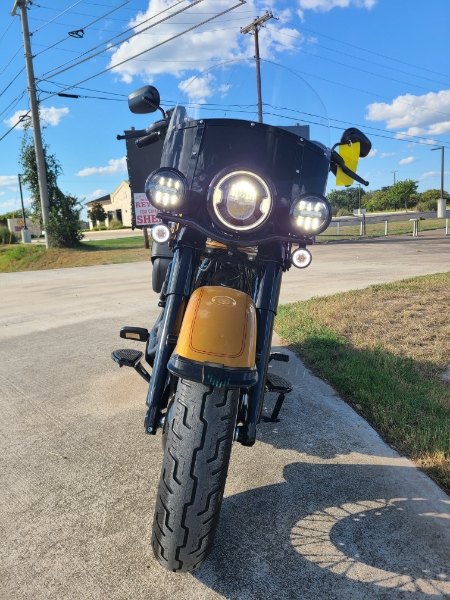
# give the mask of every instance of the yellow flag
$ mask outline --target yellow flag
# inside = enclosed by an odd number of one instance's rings
[[[346,166],[352,171],[356,172],[360,153],[360,142],[356,142],[349,145],[343,145],[339,146],[339,152],[340,156],[344,159]],[[337,166],[336,181],[336,186],[349,186],[353,184],[353,179],[347,175]]]

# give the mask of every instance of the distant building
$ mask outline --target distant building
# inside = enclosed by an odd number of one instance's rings
[[[128,181],[122,181],[116,189],[112,193],[85,203],[88,211],[94,203],[102,204],[107,215],[105,225],[109,226],[110,220],[115,219],[121,221],[123,225],[131,227],[132,223],[131,194],[129,183]],[[89,228],[91,229],[96,226],[89,218]]]

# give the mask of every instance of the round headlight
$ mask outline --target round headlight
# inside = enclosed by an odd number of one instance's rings
[[[328,200],[324,197],[318,194],[304,194],[292,203],[290,214],[291,218],[291,222],[295,230],[304,235],[315,235],[324,231],[330,224],[332,216],[332,209]]]
[[[162,212],[177,212],[180,208],[185,198],[187,187],[184,176],[179,172],[174,169],[161,168],[154,171],[148,178],[145,185],[145,192],[148,200],[153,206]]]
[[[268,219],[273,203],[272,194],[268,185],[260,176],[249,171],[241,170],[231,172],[217,178],[211,184],[208,197],[211,214],[217,225],[232,231],[246,232],[258,228]]]

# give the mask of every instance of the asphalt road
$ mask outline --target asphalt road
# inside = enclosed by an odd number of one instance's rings
[[[124,323],[149,327],[157,312],[150,284],[150,264],[131,264],[0,275],[0,598],[7,600],[114,599],[293,599],[450,598],[450,499],[408,461],[384,444],[367,423],[336,396],[331,388],[312,376],[293,355],[290,362],[270,367],[292,380],[295,389],[285,402],[280,424],[260,424],[257,444],[251,449],[234,446],[216,545],[207,563],[193,574],[175,575],[162,571],[153,559],[150,544],[152,516],[162,454],[160,436],[150,437],[143,433],[146,385],[132,370],[120,369],[108,358],[112,349],[123,346],[117,331]],[[284,302],[450,268],[450,240],[427,242],[420,239],[406,242],[362,243],[313,247],[314,263],[304,272],[292,270],[285,278],[281,297]],[[267,396],[267,411],[275,398]]]

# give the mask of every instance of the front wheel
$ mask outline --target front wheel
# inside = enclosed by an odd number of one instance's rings
[[[154,518],[152,540],[155,557],[164,568],[176,572],[190,571],[200,566],[211,550],[219,517],[233,439],[240,390],[226,390],[182,380],[178,384],[168,429]]]

